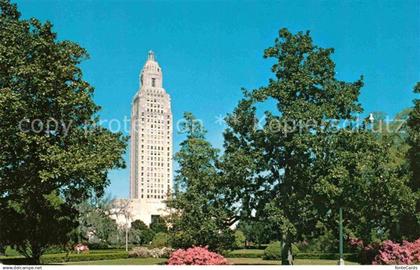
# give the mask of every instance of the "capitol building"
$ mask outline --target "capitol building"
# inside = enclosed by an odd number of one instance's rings
[[[139,89],[133,99],[131,111],[131,127],[130,136],[131,140],[130,165],[130,196],[129,200],[117,200],[116,203],[121,205],[124,204],[129,208],[129,219],[132,221],[139,219],[149,225],[154,217],[162,216],[165,212],[165,201],[171,192],[172,186],[172,153],[173,149],[172,140],[172,117],[170,97],[163,87],[163,79],[162,70],[157,61],[153,52],[149,51],[147,60],[139,76]],[[121,217],[117,217],[117,222],[122,223]]]

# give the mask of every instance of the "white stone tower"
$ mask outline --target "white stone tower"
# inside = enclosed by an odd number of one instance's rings
[[[149,51],[148,58],[140,74],[140,87],[133,100],[131,118],[131,156],[130,179],[130,194],[132,213],[132,220],[140,219],[149,225],[154,216],[162,215],[165,207],[164,201],[171,192],[172,185],[172,117],[170,101],[170,97],[162,86],[163,78],[161,69],[156,60],[153,52]]]

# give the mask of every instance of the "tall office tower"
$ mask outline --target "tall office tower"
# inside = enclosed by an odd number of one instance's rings
[[[132,211],[133,219],[139,218],[147,224],[149,224],[153,218],[162,214],[165,207],[164,201],[170,192],[172,187],[172,117],[170,101],[170,97],[162,86],[163,78],[161,68],[156,60],[153,52],[149,51],[148,58],[140,74],[140,88],[133,100],[131,118],[131,156],[130,179],[130,198],[132,202]]]

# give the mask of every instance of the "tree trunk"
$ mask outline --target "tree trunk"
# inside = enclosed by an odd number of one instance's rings
[[[41,256],[37,255],[32,257],[28,260],[31,265],[37,265],[41,264],[40,257]]]
[[[125,242],[126,250],[128,253],[128,228],[126,228],[125,235]]]
[[[282,237],[281,246],[281,264],[284,265],[293,265],[293,258],[292,247],[291,238],[288,236],[290,235],[285,235]]]
[[[30,263],[34,265],[38,265],[41,264],[40,258],[42,254],[41,250],[40,248],[36,246],[32,246],[31,248],[32,252],[31,258],[29,259]]]

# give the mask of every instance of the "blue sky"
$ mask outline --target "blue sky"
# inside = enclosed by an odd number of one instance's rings
[[[82,64],[85,79],[95,87],[95,101],[103,108],[100,114],[103,119],[123,119],[130,114],[130,106],[132,98],[138,89],[138,75],[146,59],[148,50],[154,50],[164,73],[164,87],[171,96],[174,122],[181,118],[184,111],[190,111],[203,120],[208,131],[208,138],[216,147],[221,147],[224,126],[216,123],[216,118],[230,112],[241,97],[241,87],[251,89],[265,85],[271,76],[270,68],[273,62],[262,58],[264,48],[271,46],[280,28],[286,27],[293,32],[310,30],[315,43],[320,46],[335,48],[334,59],[336,63],[337,78],[354,82],[362,73],[365,77],[365,86],[362,90],[360,100],[366,112],[383,111],[392,115],[411,105],[414,97],[411,90],[415,83],[420,80],[420,0],[314,1],[291,0],[287,1],[136,1],[121,0],[117,1],[95,0],[88,1],[62,0],[14,0],[25,18],[34,17],[52,22],[59,39],[75,41],[88,50],[91,58]],[[116,197],[128,197],[129,168],[111,172],[109,192]],[[175,151],[183,137],[175,132],[174,137]]]

